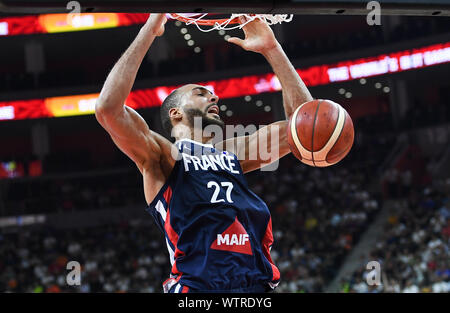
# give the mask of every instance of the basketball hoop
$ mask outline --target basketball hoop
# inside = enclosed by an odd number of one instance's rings
[[[209,14],[207,13],[170,13],[166,15],[170,19],[175,19],[179,21],[183,22],[187,25],[195,24],[200,31],[204,32],[208,32],[216,30],[231,30],[239,28],[240,29],[253,20],[258,19],[270,25],[279,24],[283,22],[288,22],[292,21],[293,14],[274,14],[276,15],[268,14],[232,14],[231,17],[222,19],[209,19],[205,17]],[[239,17],[244,16],[248,19],[245,23],[240,23]],[[206,29],[199,26],[212,26]]]

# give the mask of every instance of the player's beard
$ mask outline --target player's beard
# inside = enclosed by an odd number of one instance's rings
[[[217,118],[215,117],[209,117],[206,112],[196,108],[185,108],[184,110],[187,116],[190,127],[194,128],[196,126],[195,123],[195,118],[201,117],[201,125],[202,129],[210,125],[216,125],[223,129],[225,125],[222,119],[218,116]]]

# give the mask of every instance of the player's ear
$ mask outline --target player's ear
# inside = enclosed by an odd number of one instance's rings
[[[169,118],[172,120],[181,120],[183,115],[182,111],[180,107],[174,107],[169,110]]]

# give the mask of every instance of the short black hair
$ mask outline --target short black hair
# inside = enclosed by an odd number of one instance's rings
[[[172,91],[164,100],[160,109],[160,113],[162,124],[162,126],[165,132],[172,138],[171,134],[173,126],[170,118],[169,113],[170,109],[175,108],[179,106],[180,98],[181,93],[180,93],[177,88],[176,90]]]

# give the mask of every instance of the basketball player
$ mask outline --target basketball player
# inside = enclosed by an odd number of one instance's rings
[[[165,14],[151,14],[134,41],[111,70],[105,82],[95,108],[96,118],[109,134],[117,146],[134,161],[143,177],[144,194],[149,211],[164,234],[172,266],[170,276],[163,284],[164,292],[264,292],[273,290],[279,284],[280,274],[270,255],[270,249],[273,242],[271,217],[267,205],[249,189],[243,174],[258,169],[269,162],[260,158],[249,158],[249,151],[257,149],[258,136],[265,132],[269,136],[277,136],[279,140],[269,161],[273,162],[290,152],[286,137],[287,120],[279,121],[264,127],[252,134],[222,141],[212,146],[212,135],[203,135],[199,138],[194,138],[194,120],[200,118],[202,126],[215,125],[222,127],[224,123],[219,116],[218,97],[203,86],[190,84],[178,88],[167,97],[161,106],[161,116],[164,128],[176,139],[175,143],[152,131],[142,117],[124,103],[133,85],[139,66],[155,38],[164,34]],[[256,20],[244,26],[245,39],[229,38],[229,42],[240,46],[246,50],[262,54],[270,64],[281,83],[285,114],[287,119],[299,105],[313,99],[276,39],[270,27],[262,21]]]

